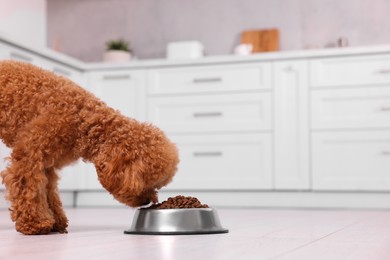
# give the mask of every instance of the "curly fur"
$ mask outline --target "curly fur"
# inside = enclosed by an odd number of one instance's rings
[[[134,207],[157,201],[157,190],[169,183],[175,174],[178,162],[178,154],[176,148],[159,129],[149,124],[139,122],[124,116],[69,80],[29,64],[12,61],[0,61],[0,137],[6,145],[12,149],[9,166],[1,173],[2,181],[6,185],[7,197],[11,204],[11,218],[15,222],[16,230],[24,234],[45,234],[55,231],[65,234],[68,222],[62,207],[57,188],[58,177],[56,171],[80,158],[95,165],[99,181],[117,200],[129,206]]]

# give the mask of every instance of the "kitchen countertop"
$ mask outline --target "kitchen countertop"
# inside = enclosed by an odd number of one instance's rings
[[[113,69],[117,70],[124,69],[142,69],[164,67],[207,65],[232,63],[263,62],[267,61],[326,57],[337,56],[347,56],[359,54],[361,55],[382,54],[390,54],[390,45],[363,46],[340,48],[314,49],[284,51],[261,53],[254,54],[246,56],[228,55],[206,56],[201,58],[195,59],[172,60],[166,59],[155,59],[135,60],[123,63],[109,63],[101,62],[87,63],[62,53],[57,52],[51,49],[31,46],[27,46],[21,43],[0,35],[0,41],[9,45],[23,49],[32,53],[77,69],[82,71],[101,70]]]
[[[55,51],[49,48],[40,47],[27,45],[24,44],[7,37],[8,36],[0,35],[0,43],[4,43],[21,49],[30,52],[34,54],[63,64],[74,68],[80,70],[85,70],[86,64],[86,63],[62,53],[58,52]]]

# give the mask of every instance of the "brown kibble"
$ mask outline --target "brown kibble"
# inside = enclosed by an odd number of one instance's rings
[[[168,209],[189,208],[207,208],[210,207],[206,204],[202,204],[197,198],[191,197],[190,196],[186,197],[181,195],[177,195],[179,196],[169,198],[165,201],[164,202],[152,205],[145,209]]]

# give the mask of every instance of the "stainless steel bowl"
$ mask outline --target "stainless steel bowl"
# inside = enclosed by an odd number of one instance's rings
[[[222,227],[216,210],[212,208],[191,208],[187,209],[138,209],[135,213],[131,227],[129,230],[124,231],[125,234],[168,235],[206,234],[226,233],[229,231]]]

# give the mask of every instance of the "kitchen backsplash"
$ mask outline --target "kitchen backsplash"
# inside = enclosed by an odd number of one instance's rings
[[[234,46],[239,43],[241,31],[251,29],[276,28],[280,29],[280,49],[287,50],[318,48],[334,45],[339,37],[346,37],[349,44],[354,46],[361,45],[388,44],[390,40],[388,10],[390,10],[390,1],[386,0],[328,0],[324,1],[304,0],[201,0],[193,1],[171,0],[158,1],[154,0],[113,0],[109,1],[95,0],[47,0],[48,20],[48,43],[50,47],[55,46],[65,53],[86,61],[101,61],[106,41],[113,38],[122,37],[130,41],[138,58],[160,58],[165,56],[166,46],[171,41],[196,40],[202,42],[205,47],[206,55],[215,55],[232,53]]]

